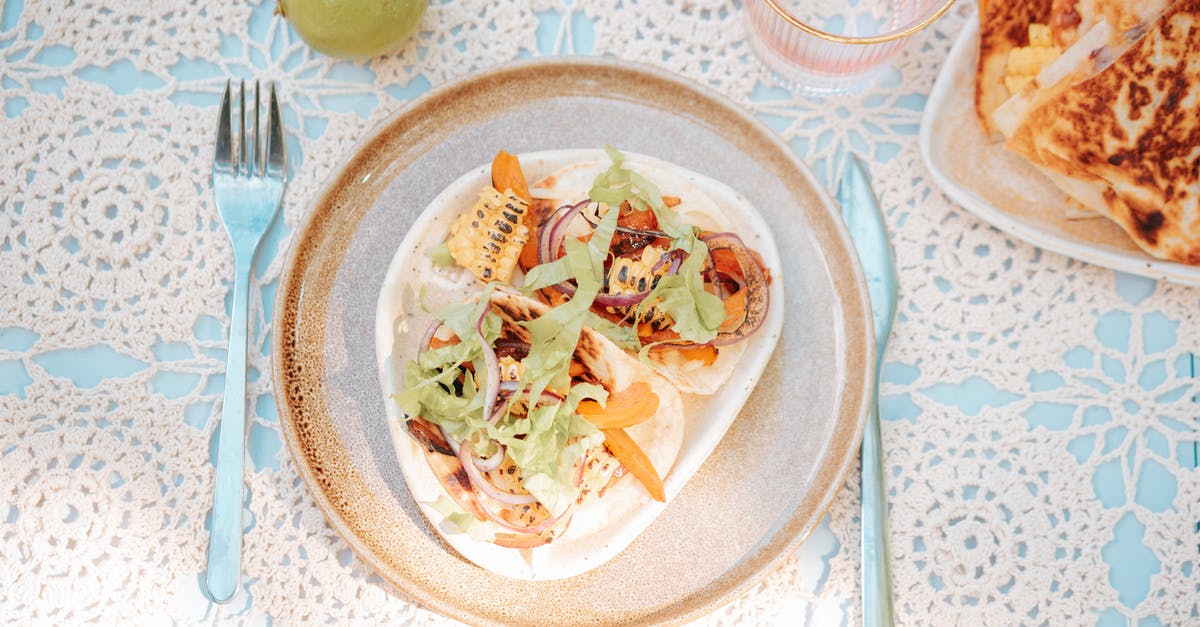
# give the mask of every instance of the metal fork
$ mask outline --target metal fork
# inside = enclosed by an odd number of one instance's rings
[[[234,253],[235,271],[224,396],[217,454],[217,468],[208,552],[206,583],[211,598],[218,603],[228,602],[234,595],[239,585],[243,526],[242,518],[244,481],[247,317],[251,268],[257,248],[278,210],[286,182],[286,163],[284,137],[275,84],[270,84],[268,117],[265,141],[260,141],[260,87],[256,80],[253,93],[252,142],[247,142],[246,81],[240,83],[237,125],[237,144],[233,143],[231,100],[231,83],[227,82],[221,105],[212,174],[214,197],[223,223],[230,237]]]

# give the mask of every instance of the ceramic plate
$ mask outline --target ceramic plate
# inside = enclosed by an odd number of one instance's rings
[[[987,139],[974,111],[974,85],[979,39],[977,18],[971,18],[969,25],[961,34],[939,76],[926,106],[920,132],[920,149],[935,181],[948,196],[979,217],[1014,236],[1046,249],[1108,268],[1189,285],[1200,285],[1200,267],[1155,259],[1142,251],[1115,223],[1095,213],[1069,207],[1064,193],[1020,156]]]
[[[715,93],[661,71],[600,59],[522,62],[433,91],[392,116],[365,138],[312,204],[290,252],[277,299],[273,346],[275,386],[284,436],[301,475],[319,508],[360,558],[412,600],[454,618],[473,623],[556,624],[681,621],[701,615],[746,589],[758,574],[791,551],[817,525],[853,464],[870,395],[873,343],[865,286],[851,243],[827,194],[783,142],[757,121]],[[519,153],[605,144],[667,160],[724,182],[741,192],[760,210],[783,254],[779,276],[787,296],[783,333],[761,379],[724,439],[661,515],[630,546],[605,565],[576,577],[555,581],[516,581],[498,577],[462,559],[431,530],[409,495],[393,451],[375,355],[375,311],[388,266],[411,224],[445,186],[503,149]]]

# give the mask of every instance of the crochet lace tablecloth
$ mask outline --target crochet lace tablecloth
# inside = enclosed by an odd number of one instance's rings
[[[17,624],[240,621],[434,623],[446,620],[405,602],[358,561],[316,509],[281,442],[269,378],[268,335],[278,273],[306,203],[364,131],[426,89],[514,59],[557,54],[603,54],[655,64],[715,88],[751,110],[786,139],[827,184],[847,149],[868,156],[894,241],[901,279],[899,313],[881,387],[898,618],[904,624],[1198,624],[1200,475],[1195,466],[1199,406],[1192,351],[1200,347],[1200,289],[1149,281],[1081,263],[1010,238],[955,206],[935,188],[918,153],[916,135],[927,94],[955,36],[975,10],[968,0],[914,40],[883,80],[859,94],[812,102],[794,94],[753,57],[740,3],[708,0],[433,0],[417,36],[398,54],[366,62],[340,62],[312,53],[264,3],[7,0],[0,15],[0,549],[0,617]],[[283,215],[259,254],[252,303],[250,454],[243,590],[227,607],[210,604],[201,591],[214,470],[210,460],[219,415],[232,254],[208,189],[215,106],[227,76],[281,80],[292,170]],[[703,623],[856,623],[858,590],[857,474],[853,475],[818,532],[749,591]]]

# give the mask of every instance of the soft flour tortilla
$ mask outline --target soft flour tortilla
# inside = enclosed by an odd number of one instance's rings
[[[504,576],[525,579],[556,579],[580,574],[609,560],[631,543],[667,505],[652,500],[635,478],[625,477],[619,486],[634,494],[609,502],[613,511],[597,509],[585,516],[576,516],[564,537],[544,547],[521,551],[472,540],[465,534],[449,534],[439,529],[443,516],[428,506],[445,493],[424,457],[425,452],[405,430],[398,407],[389,397],[403,388],[404,365],[415,355],[418,344],[432,317],[426,311],[448,302],[461,302],[480,292],[480,283],[467,271],[458,267],[437,268],[428,253],[442,243],[458,213],[473,204],[480,188],[490,183],[490,166],[482,165],[449,184],[414,223],[393,258],[384,281],[376,311],[376,351],[397,457],[414,500],[449,545],[475,564]],[[758,381],[782,331],[784,296],[781,281],[775,280],[770,286],[771,309],[761,329],[747,341],[740,366],[724,381],[719,393],[710,396],[684,395],[682,399],[682,438],[677,457],[663,477],[667,504],[673,499],[718,444]],[[721,200],[719,214],[747,245],[758,251],[774,276],[779,277],[779,254],[763,220],[746,201],[724,185],[677,168],[680,177]],[[578,163],[608,163],[602,150],[560,150],[518,155],[528,180],[539,181],[548,174]],[[644,166],[673,167],[661,161],[626,153],[627,165],[641,172]],[[615,368],[618,377],[635,377],[640,370],[631,366]],[[655,437],[652,442],[669,443],[669,437]],[[663,379],[651,376],[652,385],[662,385]],[[664,194],[677,194],[669,186],[663,185]],[[672,396],[664,389],[659,400]],[[612,363],[628,363],[613,356]]]
[[[681,203],[674,208],[684,221],[714,232],[731,231],[738,234],[746,245],[760,253],[767,267],[777,274],[779,265],[775,248],[755,211],[743,197],[721,183],[666,162],[638,155],[626,155],[624,167],[633,170],[657,185],[662,195],[680,197]],[[699,361],[683,359],[675,350],[652,353],[655,368],[682,391],[697,394],[714,394],[727,381],[747,349],[748,342],[744,341],[719,348],[716,360],[709,366]],[[551,199],[555,207],[574,203],[586,198],[595,178],[610,167],[612,161],[601,151],[579,151],[589,154],[533,182],[530,189],[534,197]],[[781,306],[781,302],[772,295],[771,307]]]

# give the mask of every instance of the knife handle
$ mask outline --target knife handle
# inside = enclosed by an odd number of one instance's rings
[[[890,627],[894,625],[894,619],[886,493],[883,470],[878,400],[877,395],[867,418],[862,445],[861,500],[862,601],[863,627]]]

